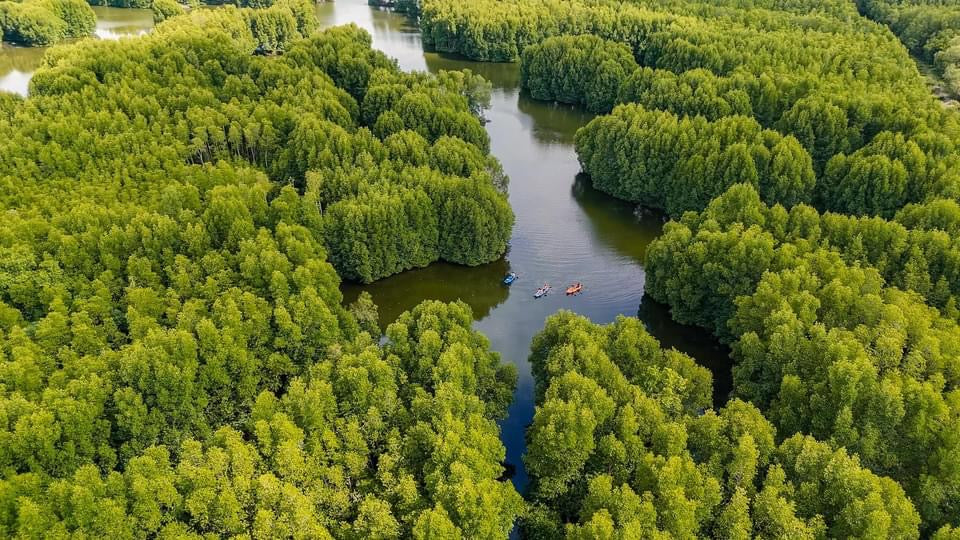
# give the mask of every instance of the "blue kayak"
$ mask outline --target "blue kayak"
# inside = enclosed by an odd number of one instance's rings
[[[511,284],[518,279],[519,275],[514,272],[510,272],[504,277],[503,282],[504,284],[509,285]]]

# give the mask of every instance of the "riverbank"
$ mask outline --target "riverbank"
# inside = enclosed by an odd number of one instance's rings
[[[11,92],[24,96],[28,94],[29,82],[33,74],[39,66],[48,47],[25,47],[3,42],[0,46],[0,90]],[[153,28],[154,24],[152,13],[149,9],[121,8],[94,6],[92,8],[96,16],[96,24],[92,33],[99,39],[117,39],[145,34]]]

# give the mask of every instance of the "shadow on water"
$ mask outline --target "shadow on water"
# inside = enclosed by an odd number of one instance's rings
[[[663,215],[655,212],[639,212],[634,204],[614,198],[594,188],[588,176],[580,172],[576,177],[571,189],[571,194],[585,214],[592,229],[594,239],[609,246],[617,252],[642,264],[647,246],[661,233],[665,220]],[[623,234],[625,227],[630,227],[630,234]]]
[[[533,134],[537,141],[543,144],[560,144],[572,147],[576,131],[593,119],[595,115],[572,105],[553,102],[545,102],[534,100],[525,92],[521,92],[518,99],[517,108],[520,112],[535,120],[533,124]]]
[[[494,308],[506,300],[510,289],[499,281],[510,270],[506,259],[502,258],[494,262],[476,267],[467,267],[444,262],[439,262],[424,268],[412,270],[383,279],[368,285],[345,283],[341,287],[346,303],[353,302],[363,290],[372,295],[378,307],[380,325],[383,330],[402,313],[411,309],[424,300],[439,300],[445,302],[461,300],[469,304],[476,319],[486,318]]]
[[[673,348],[692,357],[701,365],[709,369],[713,376],[713,400],[714,408],[719,408],[726,404],[733,389],[732,372],[732,361],[729,347],[721,343],[708,332],[702,328],[680,324],[672,320],[668,306],[655,301],[645,294],[642,299],[638,309],[637,316],[645,325],[649,332],[658,339],[664,348]]]

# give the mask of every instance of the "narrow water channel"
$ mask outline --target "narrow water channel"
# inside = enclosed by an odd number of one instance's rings
[[[666,308],[645,298],[642,259],[648,243],[661,232],[663,221],[659,216],[635,214],[635,207],[594,190],[582,176],[573,145],[574,132],[593,117],[575,108],[533,101],[519,92],[519,65],[479,63],[423,51],[418,28],[403,16],[371,8],[362,0],[340,0],[318,6],[322,26],[355,23],[371,32],[374,47],[397,59],[403,70],[471,69],[489,79],[494,86],[487,126],[493,152],[510,178],[509,199],[516,216],[510,250],[502,260],[473,269],[443,263],[393,276],[367,286],[343,285],[348,302],[366,289],[379,307],[382,325],[426,299],[463,300],[472,306],[478,330],[488,336],[495,350],[518,367],[519,378],[515,399],[501,428],[509,463],[517,469],[512,479],[521,492],[529,482],[521,460],[525,447],[524,431],[534,415],[533,382],[527,359],[532,338],[543,326],[545,318],[561,309],[569,309],[605,324],[620,315],[639,316],[662,343],[690,354],[715,373],[715,401],[723,402],[731,389],[727,352],[705,332],[673,323]],[[567,298],[562,290],[575,281],[584,283],[584,294]],[[553,285],[555,291],[543,299],[533,299],[533,291],[544,282]],[[511,288],[500,284],[503,276],[509,269],[521,275]]]
[[[519,67],[515,64],[479,63],[423,52],[418,28],[405,17],[369,7],[364,0],[337,0],[316,7],[322,26],[354,23],[371,32],[374,47],[397,59],[402,69],[436,72],[443,69],[471,69],[492,81],[494,88],[487,124],[492,150],[510,177],[509,199],[516,216],[510,251],[500,261],[474,268],[439,263],[363,286],[344,284],[345,300],[352,301],[363,290],[369,291],[380,310],[381,325],[426,299],[463,300],[472,307],[477,329],[489,337],[493,348],[519,369],[518,387],[508,417],[501,425],[508,463],[515,468],[513,482],[521,492],[529,482],[521,460],[525,447],[524,431],[534,415],[533,382],[527,358],[532,337],[542,328],[545,318],[560,309],[570,309],[602,324],[612,321],[617,315],[638,316],[663,345],[685,351],[714,372],[715,402],[722,403],[732,387],[726,351],[703,331],[673,323],[666,308],[645,298],[642,258],[648,243],[661,232],[662,218],[648,214],[638,216],[633,206],[597,192],[581,177],[572,139],[576,130],[592,118],[576,108],[533,101],[519,92]],[[43,50],[4,46],[0,52],[0,89],[26,94],[29,79],[42,58]],[[97,8],[97,35],[105,39],[143,33],[153,27],[149,10]],[[577,280],[584,284],[584,294],[567,298],[562,290]],[[542,299],[533,299],[533,291],[544,282],[554,286],[554,292]],[[520,278],[511,288],[500,284],[504,274],[510,270],[520,273]]]

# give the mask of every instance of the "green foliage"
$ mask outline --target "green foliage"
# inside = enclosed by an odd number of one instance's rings
[[[948,526],[944,526],[935,533],[932,537],[935,540],[955,540],[960,537],[960,529]]]
[[[488,342],[469,328],[473,318],[466,304],[424,303],[389,326],[390,344],[382,348],[362,339],[322,353],[302,376],[292,379],[283,394],[261,391],[237,428],[221,427],[202,440],[186,438],[172,452],[163,446],[151,446],[130,457],[122,469],[104,474],[88,463],[53,479],[38,473],[13,474],[0,481],[4,519],[0,526],[5,536],[62,532],[119,537],[250,534],[257,538],[301,536],[335,538],[411,536],[411,531],[443,525],[453,534],[469,537],[506,537],[523,503],[509,482],[498,481],[504,452],[495,424],[511,395],[516,374],[488,350]]]
[[[38,46],[49,45],[68,38],[90,36],[95,28],[96,16],[88,4],[82,0],[32,0],[25,2],[0,2],[0,32],[4,41],[8,41],[29,46]]]
[[[0,101],[0,457],[0,537],[251,537],[365,538],[447,534],[457,537],[505,538],[523,504],[510,482],[501,480],[505,453],[498,427],[512,395],[517,375],[471,327],[474,318],[465,304],[423,303],[389,326],[382,346],[375,308],[368,296],[346,309],[326,246],[342,243],[335,207],[389,201],[370,211],[371,246],[396,245],[423,265],[441,256],[468,263],[495,256],[487,250],[508,235],[512,215],[489,170],[494,168],[480,121],[470,113],[467,84],[474,76],[406,74],[370,46],[370,36],[356,27],[336,28],[301,39],[311,24],[294,2],[279,2],[255,13],[231,7],[195,11],[162,22],[150,36],[122,42],[85,41],[51,50],[33,80],[29,98]],[[377,138],[361,114],[370,87],[400,87],[387,113],[405,113],[399,103],[417,102],[404,127],[426,134],[389,141]],[[458,233],[484,235],[478,239],[418,237],[413,242],[389,220],[445,223]],[[284,12],[283,56],[256,55],[266,40],[250,24]],[[323,192],[307,173],[355,191]]]
[[[863,537],[918,538],[919,516],[898,484],[864,469],[855,457],[809,437],[795,435],[778,444],[775,429],[753,405],[735,399],[719,412],[705,410],[711,394],[710,373],[677,351],[663,351],[637,320],[622,318],[604,328],[565,311],[549,318],[543,331],[534,338],[531,357],[537,388],[537,410],[528,432],[529,448],[526,460],[533,479],[531,491],[532,507],[521,523],[526,535],[536,538],[641,538]]]
[[[153,19],[155,23],[159,23],[169,18],[186,13],[183,7],[177,0],[152,0],[151,7],[153,14]]]
[[[275,5],[284,3],[284,0],[182,0],[174,0],[184,6],[190,6],[192,9],[200,6],[233,6],[241,8],[264,9],[269,8]],[[126,8],[133,8],[150,9],[154,10],[155,21],[159,22],[166,18],[156,19],[157,9],[155,6],[156,0],[86,0],[91,5],[95,5]],[[172,6],[163,8],[169,17],[171,13]],[[307,5],[311,7],[311,15],[313,2],[307,2]],[[163,4],[170,4],[164,0],[161,0]]]
[[[719,77],[704,69],[696,69],[677,74],[667,70],[645,67],[634,70],[623,82],[618,90],[617,101],[621,103],[638,103],[649,109],[659,109],[669,111],[681,116],[702,116],[711,120],[733,115],[754,116],[753,103],[762,101],[754,98],[746,92],[759,85],[755,79],[743,74],[733,77]]]
[[[442,51],[457,52],[478,60],[511,61],[521,56],[523,81],[533,97],[585,104],[591,111],[606,112],[618,103],[636,103],[648,110],[659,109],[681,117],[699,115],[714,123],[735,115],[752,116],[762,127],[793,136],[811,156],[817,187],[811,193],[807,178],[767,201],[787,203],[811,202],[821,209],[890,217],[904,204],[957,195],[960,129],[958,117],[933,100],[905,50],[886,30],[859,17],[849,2],[820,2],[812,13],[808,4],[776,2],[704,2],[677,0],[637,3],[606,0],[482,0],[467,3],[450,0],[427,0],[421,19],[425,45]],[[622,175],[623,168],[612,165],[624,159],[624,147],[610,139],[580,160],[586,164],[602,153],[603,175]],[[691,186],[690,202],[667,211],[701,210],[709,200],[731,184],[725,181],[719,188]],[[636,187],[609,190],[613,195],[663,209],[663,202],[639,195]],[[673,185],[673,177],[658,177],[643,170],[647,183]],[[719,164],[705,160],[694,165],[708,178]],[[747,166],[738,181],[755,183],[757,171]],[[655,126],[634,136],[654,138],[662,136]],[[718,161],[745,165],[745,154]],[[615,137],[633,138],[620,129]],[[765,198],[771,195],[759,184]]]
[[[669,304],[676,319],[706,326],[733,343],[735,393],[760,407],[782,433],[806,433],[857,453],[866,467],[900,481],[923,517],[925,529],[931,530],[956,516],[960,480],[953,465],[960,453],[960,407],[955,397],[960,379],[960,326],[926,304],[922,295],[957,316],[956,303],[950,283],[957,283],[950,270],[957,252],[948,236],[938,230],[907,229],[896,222],[819,213],[801,204],[788,211],[779,206],[767,207],[750,186],[736,186],[698,215],[689,212],[680,223],[671,223],[647,251],[647,293]],[[890,281],[915,292],[904,292],[885,283],[882,274]]]
[[[481,0],[465,3],[448,0],[425,0],[422,6],[420,19],[426,46],[445,52],[457,52],[476,60],[491,61],[515,61],[526,47],[553,36],[589,34],[616,41],[626,41],[635,52],[643,49],[640,45],[646,43],[655,49],[681,32],[699,32],[704,28],[702,21],[712,21],[719,25],[755,22],[786,28],[802,26],[834,30],[849,22],[857,23],[854,5],[840,1],[820,2],[818,13],[810,14],[810,7],[801,2],[791,8],[780,2],[719,2],[701,3],[667,0],[639,3],[603,0],[590,2],[558,0]],[[717,46],[709,53],[715,59],[755,53],[747,50],[726,50]],[[692,40],[687,43],[689,50],[696,46],[696,41]],[[722,40],[735,40],[732,35]]]
[[[378,309],[371,296],[367,291],[362,291],[356,301],[349,305],[349,309],[350,313],[357,322],[361,330],[369,333],[373,337],[379,337],[382,333],[379,326],[379,318]]]
[[[663,111],[649,111],[638,105],[624,105],[616,108],[611,115],[598,117],[576,133],[576,148],[583,170],[589,174],[597,188],[619,198],[664,210],[671,215],[702,208],[713,198],[737,182],[747,182],[759,189],[765,200],[791,205],[811,199],[814,177],[810,157],[794,138],[763,129],[754,120],[741,116],[725,117],[712,123],[701,117],[679,117]]]
[[[911,52],[934,66],[938,74],[944,78],[947,83],[947,92],[955,97],[960,95],[960,37],[960,10],[955,2],[935,2],[924,0],[913,0],[904,2],[885,0],[859,0],[858,4],[863,12],[869,17],[888,26]]]
[[[264,10],[195,10],[187,20],[175,19],[160,25],[155,33],[179,41],[194,24],[223,29],[237,44],[230,60],[204,59],[196,75],[222,97],[208,106],[180,111],[179,96],[157,88],[174,106],[160,113],[182,128],[163,134],[186,160],[197,165],[238,159],[263,168],[277,182],[292,182],[317,204],[322,214],[313,225],[331,231],[323,237],[332,262],[344,278],[367,282],[441,259],[472,266],[498,259],[506,249],[514,217],[505,197],[505,180],[498,162],[488,154],[489,140],[478,118],[488,100],[489,85],[470,72],[443,72],[437,77],[400,73],[389,59],[370,48],[370,36],[354,27],[334,29],[305,41],[295,38],[313,27],[312,17],[300,17],[304,3],[284,0]],[[51,69],[38,73],[33,81],[33,94],[63,94],[62,89],[80,89],[82,71],[54,59]],[[96,74],[101,69],[99,45],[89,45],[90,57],[70,57]],[[270,62],[237,53],[285,49],[283,58]],[[281,34],[273,33],[273,14],[282,14]],[[385,118],[396,118],[397,124],[385,129]],[[119,63],[134,72],[137,62]],[[181,95],[199,91],[182,89]]]
[[[942,199],[938,199],[922,204],[914,204],[908,205],[898,211],[895,220],[906,227],[927,230],[941,230],[952,237],[960,232],[960,205],[956,200]]]
[[[308,189],[325,208],[324,220],[331,261],[345,278],[367,282],[411,268],[424,266],[438,259],[469,265],[485,263],[499,257],[509,239],[513,216],[508,203],[490,184],[489,176],[481,169],[469,172],[469,178],[446,175],[426,167],[391,169],[386,161],[387,168],[321,170],[308,176]],[[398,137],[406,137],[408,143],[419,145],[423,153],[412,154],[428,160],[429,148],[421,137],[410,132],[400,132],[388,138],[387,145],[399,144]],[[446,153],[444,159],[450,161],[456,153]],[[482,158],[476,166],[484,167]]]
[[[621,84],[637,67],[630,50],[624,45],[591,36],[563,36],[550,38],[539,44],[528,46],[523,52],[521,60],[521,87],[527,90],[534,99],[584,105],[590,112],[607,112],[613,108]]]
[[[85,37],[91,35],[96,25],[96,16],[90,7],[82,0],[44,0],[44,5],[66,24],[65,37],[70,38]]]

